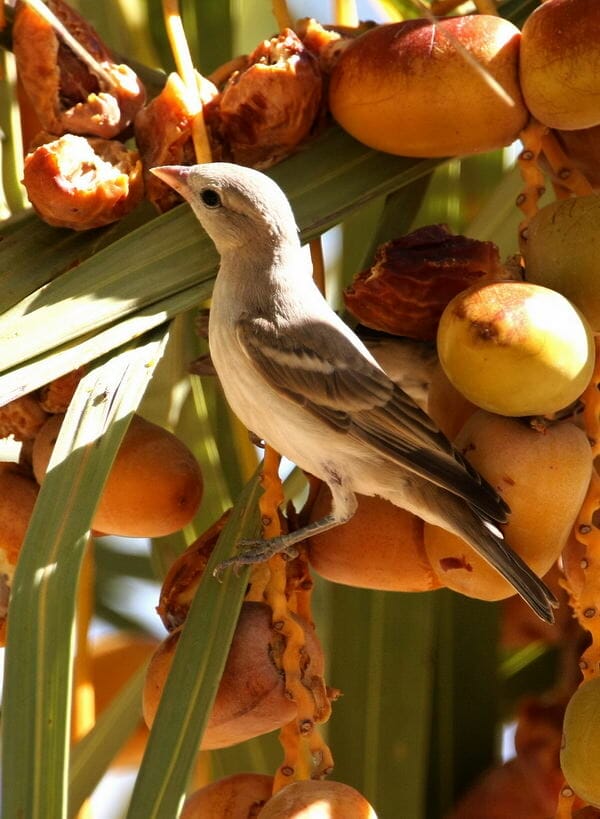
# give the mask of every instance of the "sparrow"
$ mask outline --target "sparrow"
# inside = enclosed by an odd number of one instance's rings
[[[542,619],[552,623],[556,598],[505,541],[499,525],[507,521],[509,506],[452,445],[429,416],[388,375],[360,339],[333,310],[312,279],[311,270],[302,251],[293,211],[285,194],[271,178],[259,171],[229,163],[216,162],[191,166],[160,166],[151,171],[185,198],[221,256],[214,287],[208,325],[210,355],[227,400],[235,414],[249,430],[303,470],[325,481],[332,494],[331,513],[293,532],[268,540],[242,541],[242,551],[227,564],[259,562],[278,552],[295,556],[294,545],[305,538],[347,522],[357,509],[356,493],[381,497],[464,539],[506,579]]]

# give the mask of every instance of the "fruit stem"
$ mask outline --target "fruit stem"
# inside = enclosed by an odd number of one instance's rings
[[[313,271],[313,278],[320,291],[324,294],[326,285],[325,280],[325,273],[324,258],[321,238],[319,237],[310,241],[309,245]]]
[[[572,196],[586,196],[594,194],[593,187],[582,172],[574,166],[551,130],[533,118],[519,136],[524,148],[518,158],[519,167],[525,186],[517,198],[516,204],[523,212],[526,218],[520,223],[519,232],[521,242],[526,242],[528,224],[538,211],[539,200],[545,191],[545,177],[539,165],[542,155],[550,167],[553,188],[557,198],[566,198]]]
[[[579,665],[582,675],[582,682],[600,674],[600,531],[594,523],[594,517],[600,508],[600,475],[594,465],[588,490],[563,555],[566,566],[574,560],[578,563],[579,570],[574,577],[567,576],[562,582],[569,594],[569,605],[582,628],[590,633],[591,642],[581,657]],[[596,362],[593,376],[581,399],[584,405],[583,422],[595,461],[600,453],[600,339],[596,338]],[[574,792],[566,783],[560,792],[555,819],[571,819]]]
[[[432,0],[430,8],[432,15],[437,16],[443,16],[455,10],[464,0]]]
[[[464,0],[433,0],[430,7],[431,13],[435,16],[443,16],[455,10],[458,6],[462,4]],[[498,11],[494,0],[473,0],[475,6],[479,14],[493,15],[498,16]]]
[[[557,807],[555,815],[555,819],[572,819],[572,810],[574,806],[575,794],[565,781],[559,793]]]
[[[195,69],[186,37],[180,13],[178,0],[162,0],[162,4],[165,26],[178,73],[192,98],[197,112],[193,118],[192,127],[192,137],[196,161],[200,163],[212,161],[212,154],[202,111],[203,103],[201,90],[204,79]]]
[[[357,28],[359,24],[359,18],[355,0],[335,0],[335,10],[334,14],[336,23],[338,25]]]
[[[473,0],[479,14],[493,15],[498,16],[498,12],[495,0]]]
[[[331,707],[324,681],[319,677],[304,678],[307,660],[304,629],[292,615],[292,610],[300,613],[312,627],[309,586],[312,586],[305,563],[296,577],[292,578],[288,590],[287,563],[279,554],[268,560],[268,574],[260,566],[253,572],[250,593],[255,600],[262,591],[263,598],[271,608],[274,627],[286,639],[280,659],[275,657],[284,675],[286,695],[296,704],[297,713],[294,719],[281,730],[280,739],[284,752],[284,761],[274,776],[274,793],[292,781],[311,778],[315,771],[330,770],[332,766],[331,753],[322,739],[316,726],[329,718]],[[279,511],[284,495],[278,471],[281,456],[268,445],[265,449],[262,479],[264,492],[259,501],[264,537],[273,538],[281,533]]]
[[[57,37],[61,39],[66,46],[86,65],[88,69],[104,82],[108,88],[115,88],[115,83],[111,75],[104,68],[71,33],[61,21],[47,5],[40,0],[23,0],[28,5],[51,26]]]
[[[246,70],[247,64],[247,55],[239,55],[218,66],[207,78],[208,80],[218,87],[222,86],[234,72]]]
[[[532,118],[519,137],[524,147],[518,158],[518,165],[524,184],[524,188],[517,198],[516,203],[525,215],[525,219],[521,223],[519,227],[519,235],[522,241],[526,241],[527,226],[538,211],[538,201],[545,191],[545,178],[538,165],[539,156],[542,150],[542,136],[548,129],[536,120]]]
[[[272,10],[280,32],[287,28],[293,29],[293,19],[289,11],[286,0],[272,0]]]
[[[592,186],[583,173],[572,165],[571,161],[560,145],[554,133],[548,130],[542,136],[542,151],[548,162],[555,178],[554,182],[557,187],[566,191],[566,195],[585,196],[592,195],[594,191]]]

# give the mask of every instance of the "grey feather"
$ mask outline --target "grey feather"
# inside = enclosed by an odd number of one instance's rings
[[[408,395],[398,388],[383,371],[363,356],[329,325],[325,334],[313,325],[295,328],[293,339],[278,332],[265,318],[240,320],[237,325],[237,337],[253,366],[277,389],[284,390],[290,399],[304,406],[333,426],[359,439],[400,465],[460,496],[472,506],[496,522],[505,522],[509,510],[503,499],[474,470],[466,468],[464,460],[432,421]]]

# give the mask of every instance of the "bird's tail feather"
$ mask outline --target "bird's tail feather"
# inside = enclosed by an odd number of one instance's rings
[[[555,596],[545,584],[510,547],[496,526],[483,520],[476,512],[463,507],[456,522],[456,531],[491,565],[511,584],[525,601],[540,618],[550,623],[554,622],[553,609],[559,606]]]

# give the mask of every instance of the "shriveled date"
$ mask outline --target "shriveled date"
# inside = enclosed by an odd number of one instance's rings
[[[43,136],[44,142],[26,156],[24,168],[24,182],[30,202],[44,221],[53,226],[82,230],[100,227],[112,223],[130,212],[143,198],[142,166],[136,151],[130,151],[119,141],[66,134],[54,140],[50,135]]]
[[[421,340],[434,340],[440,317],[446,305],[455,295],[487,274],[496,275],[500,268],[499,249],[491,242],[483,242],[459,235],[453,235],[445,225],[430,225],[381,245],[377,250],[373,265],[358,275],[344,293],[345,305],[361,323],[373,329]]]
[[[107,139],[117,136],[130,124],[145,98],[145,89],[135,73],[129,66],[115,63],[108,50],[95,31],[85,19],[61,0],[47,0],[46,4],[66,29],[91,57],[91,61],[85,62],[62,40],[51,24],[25,3],[17,1],[13,29],[13,46],[19,77],[44,129],[56,135],[68,133],[99,136]]]

